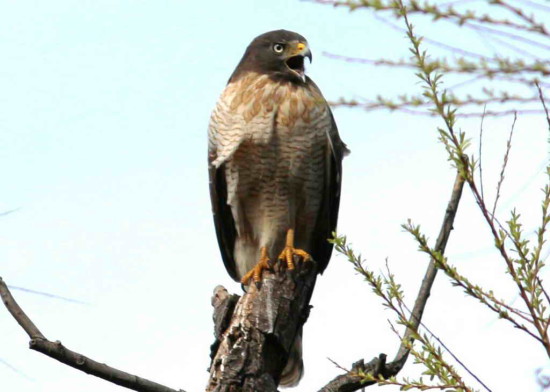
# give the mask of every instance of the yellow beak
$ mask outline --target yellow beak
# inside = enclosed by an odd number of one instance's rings
[[[288,51],[288,56],[289,58],[294,56],[301,55],[301,56],[309,58],[310,62],[312,61],[312,55],[307,43],[295,41],[290,43]]]

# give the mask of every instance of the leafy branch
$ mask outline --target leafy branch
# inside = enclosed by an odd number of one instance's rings
[[[507,222],[508,230],[498,227],[494,215],[498,198],[495,200],[492,212],[488,209],[485,199],[481,195],[476,184],[474,172],[476,167],[474,158],[468,159],[466,153],[469,142],[461,130],[457,133],[454,129],[456,121],[455,113],[456,109],[452,105],[445,90],[440,91],[440,86],[442,74],[439,70],[433,68],[426,60],[427,54],[420,49],[422,39],[416,36],[412,25],[408,19],[406,10],[403,6],[402,11],[404,20],[407,27],[409,39],[412,45],[411,51],[415,58],[419,71],[417,75],[424,83],[424,96],[432,101],[436,113],[441,117],[445,124],[445,129],[439,128],[440,140],[444,145],[448,153],[449,159],[466,181],[490,230],[498,250],[507,267],[508,274],[512,277],[529,315],[527,321],[534,326],[535,332],[528,333],[541,342],[550,357],[550,342],[548,337],[546,312],[548,305],[544,303],[543,295],[544,289],[535,279],[544,264],[540,257],[540,252],[534,251],[528,247],[529,242],[524,239],[518,214],[512,211],[512,218]],[[545,189],[545,197],[543,201],[543,223],[539,231],[541,239],[538,243],[544,244],[543,236],[548,222],[548,185]],[[511,144],[511,133],[510,136],[497,190],[500,190]],[[506,242],[511,241],[519,257],[514,259],[508,254]],[[426,244],[420,241],[422,237],[415,235],[414,227],[408,227],[419,243],[422,249],[426,250]],[[431,256],[441,263],[443,259],[441,255],[434,252]],[[501,317],[506,318],[506,313],[501,312],[497,307],[492,310],[497,311]],[[476,293],[472,286],[463,281],[472,293]],[[527,332],[527,330],[516,323],[515,326]],[[475,297],[479,299],[484,296],[478,293]],[[550,172],[550,166],[546,169]],[[455,272],[455,277],[459,277]]]
[[[424,58],[424,66],[446,74],[451,74],[466,80],[460,83],[460,86],[483,80],[483,86],[475,85],[476,92],[460,96],[451,93],[452,88],[447,91],[449,102],[456,108],[471,106],[482,107],[489,104],[515,104],[519,106],[512,110],[504,106],[493,109],[455,113],[457,117],[500,116],[517,113],[524,114],[542,114],[542,110],[532,106],[537,100],[536,85],[549,87],[550,65],[548,58],[550,46],[548,29],[543,22],[543,16],[550,11],[550,7],[543,7],[535,12],[531,12],[537,4],[528,3],[524,6],[519,7],[506,0],[488,0],[486,4],[489,8],[489,12],[480,12],[474,8],[469,8],[461,2],[448,3],[390,0],[316,0],[317,3],[346,7],[352,11],[360,9],[369,9],[374,11],[375,18],[394,30],[407,33],[408,31],[377,15],[382,12],[389,12],[397,19],[419,15],[429,16],[436,21],[448,21],[459,27],[465,27],[490,40],[504,49],[503,53],[497,52],[489,55],[478,53],[447,41],[443,42],[427,37],[422,41],[452,53],[452,57]],[[379,96],[362,100],[342,98],[333,102],[334,106],[360,107],[366,110],[384,109],[395,110],[414,115],[436,115],[436,113],[422,110],[431,103],[417,96],[401,96],[395,98]],[[328,57],[339,60],[370,65],[418,69],[416,59],[399,59],[383,58],[373,59],[344,56],[332,53],[324,53]],[[509,91],[495,92],[491,85],[496,82],[505,82]],[[532,94],[517,94],[518,86],[526,87],[532,90]],[[515,20],[504,18],[498,19],[494,15],[502,15],[510,12]],[[514,52],[515,57],[509,55],[510,51]],[[457,9],[453,3],[459,4]]]
[[[346,256],[357,272],[363,276],[375,294],[381,298],[383,305],[397,315],[397,323],[406,327],[398,354],[391,364],[404,363],[409,354],[425,368],[424,374],[437,379],[438,383],[427,383],[422,379],[396,379],[395,374],[373,371],[372,366],[365,370],[356,363],[348,374],[360,377],[362,386],[375,382],[381,385],[395,385],[402,389],[471,391],[454,368],[445,358],[440,347],[433,343],[427,335],[418,332],[426,299],[438,269],[443,270],[453,285],[461,288],[470,296],[476,299],[498,315],[539,342],[550,356],[550,348],[548,336],[550,296],[543,286],[540,276],[545,261],[541,257],[549,224],[550,188],[550,164],[547,169],[548,183],[543,189],[542,218],[533,243],[526,239],[518,213],[514,210],[504,226],[496,217],[496,210],[512,144],[512,137],[518,110],[508,111],[514,114],[514,122],[508,139],[497,188],[497,195],[490,210],[487,201],[479,191],[475,178],[478,161],[467,154],[470,142],[465,133],[456,128],[458,108],[469,105],[486,105],[490,103],[532,103],[540,99],[550,127],[550,119],[540,85],[546,83],[536,79],[527,79],[518,75],[535,71],[544,77],[549,74],[547,61],[534,61],[532,66],[521,60],[510,60],[499,57],[488,59],[479,58],[477,62],[461,59],[451,66],[444,60],[432,60],[422,46],[423,39],[417,35],[408,14],[423,12],[417,9],[418,3],[410,0],[405,7],[401,0],[384,2],[380,1],[341,2],[341,4],[371,7],[377,10],[392,10],[396,16],[404,21],[412,55],[411,60],[368,60],[345,57],[346,61],[359,61],[373,64],[412,67],[417,70],[416,75],[422,82],[423,94],[416,96],[402,95],[393,100],[378,96],[372,101],[360,102],[342,99],[335,105],[358,106],[370,109],[382,107],[413,112],[412,108],[427,108],[431,114],[441,118],[445,126],[438,128],[439,140],[446,149],[450,163],[457,171],[457,182],[467,183],[491,233],[496,247],[522,299],[523,307],[514,307],[496,296],[493,292],[473,283],[448,262],[440,238],[432,249],[418,226],[409,221],[402,227],[415,238],[421,251],[429,255],[431,261],[413,310],[408,318],[402,290],[389,270],[387,275],[378,275],[368,269],[363,259],[348,245],[345,237],[334,238],[335,249]],[[479,73],[482,78],[499,78],[510,73],[510,82],[520,81],[537,88],[538,95],[524,96],[484,89],[484,97],[480,98],[469,95],[461,99],[441,86],[443,75],[454,72]],[[546,29],[539,26],[537,21],[502,1],[489,2],[507,9],[525,21],[542,35],[547,35]],[[494,19],[469,14],[461,23],[474,20],[491,24],[502,24]],[[440,17],[444,19],[459,14],[451,12]],[[482,116],[493,114],[484,108]],[[414,346],[415,341],[422,346],[417,350]],[[431,9],[436,18],[439,11]],[[344,388],[337,391],[357,390]],[[397,332],[392,324],[392,331]]]
[[[462,381],[450,364],[446,363],[437,367],[430,362],[438,352],[432,352],[434,347],[426,336],[418,335],[418,328],[437,273],[437,268],[434,260],[430,262],[418,293],[413,309],[407,319],[405,310],[407,309],[403,301],[403,294],[401,288],[396,282],[392,274],[388,270],[388,276],[378,276],[367,268],[360,255],[356,256],[352,248],[348,245],[345,237],[336,237],[332,241],[337,251],[345,255],[353,265],[356,271],[364,277],[375,293],[383,299],[383,304],[397,314],[399,323],[407,328],[401,340],[401,344],[393,362],[386,364],[386,356],[382,354],[365,365],[362,360],[355,363],[352,369],[345,374],[337,377],[319,391],[326,392],[342,391],[350,392],[375,383],[380,383],[385,380],[389,382],[398,382],[394,377],[403,367],[411,353],[417,362],[426,363],[426,369],[431,369],[439,374],[440,385],[463,385]],[[436,248],[443,253],[450,235],[462,193],[464,181],[461,175],[457,173],[450,200],[445,211],[445,215],[436,244]],[[414,350],[413,344],[414,340],[419,340],[423,348],[419,351]],[[421,383],[420,379],[413,382]]]
[[[395,99],[389,99],[379,95],[373,100],[342,99],[330,103],[334,107],[342,106],[345,107],[358,107],[367,110],[372,110],[381,108],[385,108],[391,110],[402,110],[406,108],[424,108],[429,106],[433,103],[422,96],[410,96],[405,94],[397,96]],[[529,96],[527,97],[509,93],[506,91],[495,92],[495,90],[483,89],[484,97],[474,97],[468,93],[464,98],[460,98],[456,95],[450,92],[447,98],[450,104],[456,107],[481,106],[493,103],[505,104],[506,103],[518,103],[523,104],[536,102],[540,101],[538,95]],[[536,111],[542,113],[541,109]]]
[[[448,20],[461,26],[470,23],[482,23],[502,27],[513,28],[513,29],[537,34],[547,37],[549,34],[545,26],[533,17],[525,15],[520,9],[511,6],[503,1],[495,0],[491,0],[490,4],[502,7],[514,11],[515,15],[519,16],[527,24],[521,24],[508,19],[498,19],[493,17],[487,13],[478,13],[473,10],[461,11],[451,5],[441,6],[436,3],[422,2],[415,0],[408,1],[405,7],[400,0],[315,0],[319,3],[332,5],[336,7],[341,6],[347,7],[352,11],[362,8],[368,8],[378,11],[391,11],[397,16],[403,16],[402,8],[409,14],[420,14],[431,16],[434,21],[443,20]]]

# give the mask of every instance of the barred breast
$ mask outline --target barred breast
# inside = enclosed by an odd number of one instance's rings
[[[252,268],[258,260],[260,248],[265,245],[272,260],[283,249],[286,230],[292,227],[296,230],[295,246],[310,252],[311,233],[315,226],[327,177],[326,164],[330,151],[327,129],[331,128],[331,118],[328,106],[318,90],[307,85],[299,85],[273,80],[266,76],[251,73],[226,87],[212,115],[209,130],[209,151],[211,164],[217,167],[224,165],[227,187],[227,202],[230,206],[238,234],[234,250],[234,255],[239,278]]]

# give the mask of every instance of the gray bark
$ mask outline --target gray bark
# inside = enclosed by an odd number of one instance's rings
[[[261,287],[257,288],[254,284],[248,285],[247,292],[241,297],[229,295],[223,287],[219,286],[215,289],[213,299],[216,342],[212,346],[210,377],[206,392],[275,392],[289,353],[298,332],[306,321],[310,310],[309,304],[317,276],[315,262],[298,263],[295,271],[289,273],[277,262],[273,273],[264,271]]]

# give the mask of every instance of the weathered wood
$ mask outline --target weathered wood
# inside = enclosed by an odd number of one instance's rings
[[[219,285],[214,289],[214,293],[211,301],[214,308],[213,318],[214,324],[214,334],[216,339],[210,348],[211,352],[210,355],[212,361],[214,359],[223,337],[223,333],[228,327],[236,305],[240,297],[235,294],[229,294],[227,290],[223,286]]]
[[[210,369],[210,377],[206,391],[211,392],[276,392],[280,377],[297,334],[307,319],[310,307],[309,303],[316,279],[316,268],[314,262],[298,263],[294,271],[288,272],[277,263],[274,272],[264,271],[261,287],[257,288],[254,284],[249,286],[246,293],[238,300],[228,324],[227,310],[231,308],[231,298],[225,289],[220,286],[215,288],[213,299],[216,341],[211,347],[216,350]],[[224,332],[220,334],[219,329],[226,324]]]
[[[343,375],[339,375],[318,391],[319,392],[353,392],[376,383],[373,381],[365,381],[363,374],[370,374],[375,377],[382,376],[388,378],[395,375],[400,371],[404,364],[404,362],[399,362],[395,361],[386,365],[386,354],[380,354],[379,357],[374,358],[369,362],[365,364],[363,358],[352,365],[352,369]]]

